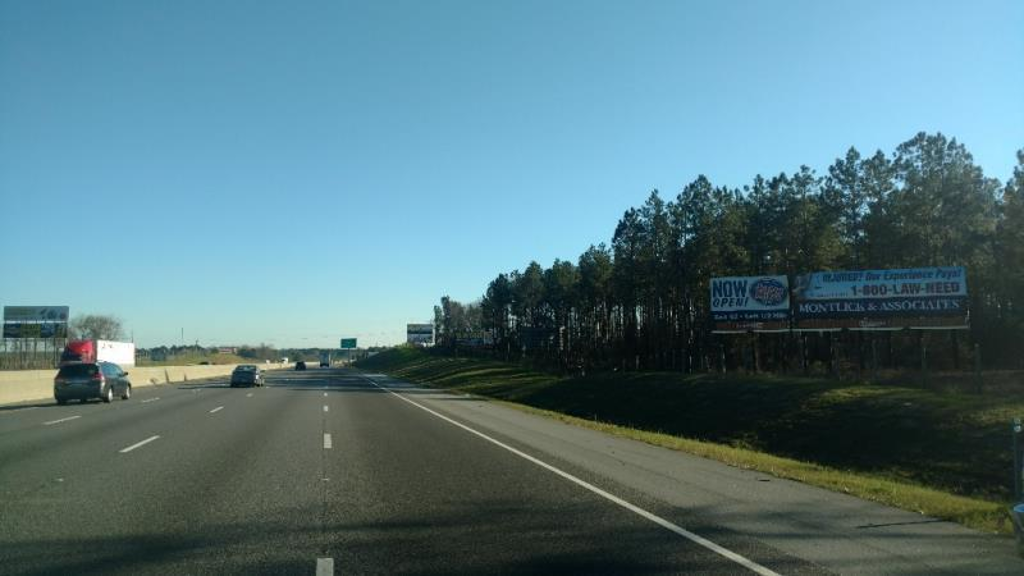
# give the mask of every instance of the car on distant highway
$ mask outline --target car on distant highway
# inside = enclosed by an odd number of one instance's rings
[[[54,398],[58,404],[66,404],[70,399],[75,399],[85,402],[92,398],[99,398],[105,402],[110,403],[116,395],[125,400],[129,399],[131,394],[131,382],[127,377],[128,373],[121,369],[116,363],[102,362],[78,362],[66,364],[60,367],[58,372],[54,379]]]
[[[298,361],[295,366],[295,370],[299,371],[301,370],[305,370],[307,369],[306,364],[304,361]]]
[[[243,386],[253,386],[262,387],[265,383],[263,371],[257,365],[238,365],[232,372],[230,383],[230,387]]]

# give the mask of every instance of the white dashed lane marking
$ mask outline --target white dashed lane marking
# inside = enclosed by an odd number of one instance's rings
[[[80,415],[74,415],[76,416],[71,416],[64,418],[59,419],[46,422],[42,424],[47,426],[69,421],[77,419],[81,417]]]
[[[158,435],[154,435],[144,440],[132,445],[125,448],[119,451],[121,453],[127,453],[156,440],[161,437]]]

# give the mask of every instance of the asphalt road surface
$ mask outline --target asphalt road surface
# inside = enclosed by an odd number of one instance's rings
[[[1024,567],[1008,538],[983,535],[955,525],[523,413],[490,402],[419,388],[378,375],[346,370],[313,368],[304,372],[269,372],[267,388],[230,389],[225,379],[138,389],[129,401],[58,406],[47,403],[0,407],[0,574],[484,574],[488,573],[665,574],[1022,574]]]

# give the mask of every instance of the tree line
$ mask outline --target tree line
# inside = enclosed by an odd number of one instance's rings
[[[498,273],[479,301],[463,304],[445,296],[434,312],[438,348],[481,348],[474,334],[486,334],[485,349],[507,360],[525,355],[568,366],[697,370],[749,364],[744,347],[770,360],[769,368],[792,367],[796,348],[810,345],[810,358],[821,357],[823,344],[863,359],[865,343],[876,334],[798,335],[730,337],[711,334],[709,280],[714,276],[794,275],[816,271],[951,266],[964,266],[967,270],[971,327],[968,335],[928,335],[938,343],[949,336],[955,360],[983,349],[986,367],[1020,367],[1020,342],[1024,341],[1024,149],[1018,151],[1015,170],[1006,184],[985,175],[965,146],[954,138],[921,132],[886,155],[880,150],[866,157],[852,147],[821,175],[803,164],[795,172],[766,177],[759,175],[741,188],[717,185],[702,175],[683,187],[674,199],[667,200],[655,189],[640,207],[628,209],[616,225],[610,244],[591,245],[576,261],[556,260],[548,269],[533,261],[522,270]],[[886,336],[888,362],[899,363],[899,345],[924,339],[906,333]]]

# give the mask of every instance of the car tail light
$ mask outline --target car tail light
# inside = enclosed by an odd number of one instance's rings
[[[97,371],[96,373],[91,376],[90,380],[94,382],[101,382],[101,384],[104,380],[104,377],[102,373],[102,372]]]
[[[66,381],[64,378],[56,377],[54,379],[54,384],[57,385],[62,385],[66,383]]]

